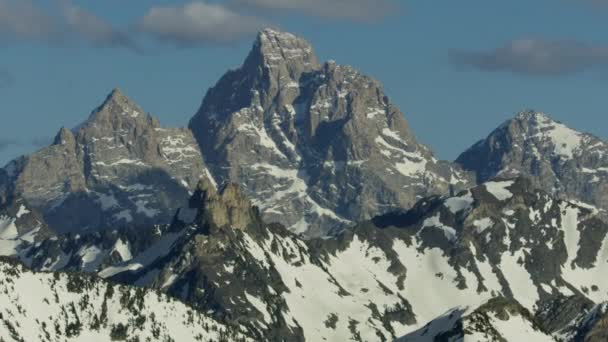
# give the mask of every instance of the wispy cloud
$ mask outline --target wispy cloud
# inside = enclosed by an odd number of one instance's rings
[[[232,6],[242,6],[264,10],[277,10],[313,16],[336,19],[344,19],[358,21],[377,21],[395,12],[398,7],[398,2],[391,0],[232,0]]]
[[[255,32],[265,25],[264,21],[258,18],[237,13],[228,8],[215,4],[210,4],[202,2],[193,2],[182,6],[172,7],[152,7],[140,21],[137,26],[138,31],[148,34],[159,41],[183,47],[211,44],[219,44],[231,43]]]
[[[0,89],[9,87],[14,84],[15,80],[12,74],[5,70],[0,69]]]
[[[456,66],[469,67],[483,71],[500,72],[510,72],[520,74],[543,76],[557,76],[583,72],[595,68],[608,66],[608,46],[598,46],[571,40],[562,40],[554,41],[534,39],[523,39],[510,42],[504,46],[488,51],[468,51],[456,50],[450,51],[450,59]]]
[[[123,47],[135,49],[135,45],[128,34],[118,29],[90,12],[66,2],[60,5],[42,8],[30,0],[0,0],[0,39],[11,41],[20,41],[24,40],[63,45],[73,43],[87,43],[96,47]]]
[[[0,0],[0,35],[7,39],[22,39],[45,40],[52,39],[60,34],[57,20],[38,7],[28,0]]]
[[[137,49],[136,45],[131,37],[125,32],[115,28],[110,24],[91,13],[81,8],[69,4],[63,6],[62,15],[70,31],[71,31],[93,45],[99,47],[121,47]]]

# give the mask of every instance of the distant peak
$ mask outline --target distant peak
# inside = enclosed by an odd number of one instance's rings
[[[140,107],[132,101],[118,88],[114,88],[106,97],[102,104],[97,107],[90,115],[87,120],[72,129],[75,134],[84,128],[93,125],[99,127],[108,127],[113,129],[125,123],[132,125],[145,122],[157,127],[160,125],[157,120],[146,115]]]
[[[304,39],[300,38],[293,34],[288,32],[283,31],[273,28],[265,28],[258,33],[257,40],[261,44],[272,41],[278,43],[287,43],[296,41],[301,40],[299,41],[304,41]]]
[[[515,118],[518,120],[525,120],[544,121],[551,120],[551,119],[547,114],[533,110],[527,110],[517,113],[517,114]]]
[[[542,143],[548,143],[553,146],[554,154],[570,160],[575,154],[579,152],[582,145],[585,134],[569,127],[559,121],[555,120],[548,115],[540,112],[529,111],[518,113],[515,120],[516,124],[523,128],[522,133],[528,138],[533,138]]]
[[[114,88],[107,96],[102,106],[106,104],[112,103],[117,104],[124,106],[134,106],[134,103],[118,88]]]
[[[126,96],[125,96],[120,88],[113,88],[109,94],[108,94],[107,98],[110,99],[126,98]]]
[[[109,94],[104,101],[100,107],[95,111],[94,110],[93,116],[97,116],[101,113],[106,113],[114,115],[119,115],[132,118],[136,118],[142,115],[143,111],[132,101],[118,88],[114,88]]]
[[[260,57],[265,64],[270,67],[282,65],[286,65],[305,70],[310,70],[319,66],[316,56],[310,43],[304,39],[293,34],[272,28],[266,28],[259,32],[253,48],[252,55]]]

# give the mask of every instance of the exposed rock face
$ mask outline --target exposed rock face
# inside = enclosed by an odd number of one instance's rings
[[[476,172],[478,181],[483,182],[497,176],[507,176],[522,175],[530,178],[535,186],[560,197],[591,204],[601,209],[608,210],[608,143],[588,134],[577,132],[541,113],[530,111],[520,113],[513,119],[506,122],[481,141],[459,156],[457,162],[466,169]]]
[[[573,295],[571,296],[555,296],[555,298],[550,301],[546,301],[539,309],[535,317],[535,320],[543,331],[560,334],[559,331],[563,331],[579,318],[587,314],[595,305],[595,303],[582,295]]]
[[[26,255],[28,250],[32,245],[41,243],[55,236],[53,232],[48,229],[41,214],[37,210],[30,207],[23,200],[18,200],[13,202],[11,206],[0,207],[0,256],[10,256],[17,257],[23,260],[29,259]]]
[[[53,144],[29,156],[18,159],[7,165],[5,180],[0,187],[4,198],[22,198],[34,208],[41,210],[48,225],[57,232],[93,230],[129,224],[137,225],[146,224],[169,223],[177,209],[184,204],[201,176],[207,174],[202,158],[194,138],[188,129],[163,129],[156,119],[146,114],[118,90],[114,90],[100,107],[93,111],[88,120],[73,130],[62,128],[57,135]]]
[[[453,309],[429,323],[421,329],[396,340],[398,342],[465,341],[499,341],[503,342],[512,341],[554,342],[552,336],[544,332],[536,325],[530,312],[515,301],[499,297],[490,300],[478,307],[463,307]]]
[[[256,208],[253,208],[251,203],[242,193],[238,185],[230,183],[226,185],[218,192],[212,189],[205,191],[205,195],[202,204],[203,215],[214,225],[218,227],[226,227],[234,229],[245,230],[259,215]]]
[[[555,334],[556,340],[560,342],[564,341],[599,342],[608,340],[608,302],[598,304],[581,314],[570,322],[567,326]]]
[[[241,184],[269,222],[280,222],[295,232],[315,236],[326,234],[330,228],[338,229],[358,220],[399,208],[411,206],[418,198],[431,194],[449,194],[450,183],[460,187],[468,182],[466,175],[447,163],[437,161],[427,147],[416,142],[402,114],[386,97],[379,82],[349,67],[330,62],[319,64],[309,43],[291,34],[268,29],[261,32],[243,66],[224,75],[215,86],[208,91],[198,112],[192,119],[189,126],[195,134],[209,167],[217,179]]]

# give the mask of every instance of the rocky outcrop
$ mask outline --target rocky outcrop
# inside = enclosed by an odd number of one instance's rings
[[[586,311],[581,313],[566,326],[555,334],[556,340],[560,342],[571,341],[597,342],[606,341],[608,338],[608,303],[604,302],[596,305]]]
[[[457,340],[464,341],[522,341],[553,342],[551,335],[544,332],[536,325],[530,313],[517,302],[502,297],[498,297],[490,300],[477,307],[464,307],[454,309],[430,322],[424,327],[417,331],[396,340],[398,342],[447,341]]]
[[[254,221],[259,219],[258,209],[253,207],[251,203],[242,193],[239,186],[235,184],[230,183],[225,185],[218,191],[212,188],[206,187],[207,190],[199,190],[204,192],[202,203],[202,212],[205,218],[212,224],[218,227],[227,227],[233,229],[245,230]]]
[[[73,130],[62,128],[56,136],[52,145],[30,155],[11,162],[5,167],[6,175],[0,189],[5,194],[0,197],[14,200],[21,198],[43,213],[45,220],[52,229],[60,233],[103,229],[116,226],[170,223],[176,210],[186,202],[200,177],[207,174],[200,152],[192,135],[188,129],[166,129],[161,127],[158,120],[145,113],[116,88],[107,98],[102,105],[95,110],[86,121]]]
[[[208,177],[202,177],[199,181],[187,208],[181,208],[177,216],[177,221],[186,224],[191,224],[195,222],[200,225],[211,226],[215,229],[228,229],[245,230],[252,224],[261,222],[261,218],[258,210],[251,202],[242,191],[239,185],[232,183],[223,184],[219,186]]]
[[[332,61],[320,64],[308,42],[291,34],[267,28],[260,33],[249,55],[242,66],[225,74],[207,93],[199,110],[189,124],[215,177],[222,181],[240,184],[269,222],[280,222],[292,231],[310,236],[324,235],[331,231],[337,231],[355,221],[369,218],[376,214],[411,206],[421,197],[431,194],[448,194],[451,187],[459,188],[469,183],[467,175],[448,163],[437,161],[427,147],[417,142],[400,111],[389,101],[379,82],[347,66],[341,66]]]
[[[572,323],[577,321],[581,316],[585,316],[595,306],[594,302],[590,300],[583,295],[574,295],[570,296],[557,296],[551,300],[544,303],[539,309],[535,317],[535,320],[542,329],[547,332],[552,334],[557,333],[558,335],[565,330],[570,329]]]

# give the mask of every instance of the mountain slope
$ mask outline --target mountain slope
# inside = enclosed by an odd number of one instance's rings
[[[154,291],[113,284],[85,275],[58,273],[34,273],[15,263],[0,258],[0,293],[0,340],[7,341],[104,341],[117,340],[140,341],[234,341],[247,339],[238,333],[195,311],[184,304]]]
[[[608,209],[608,143],[591,135],[573,130],[541,113],[530,111],[519,113],[515,118],[504,123],[483,140],[474,145],[457,158],[457,162],[466,169],[476,172],[478,181],[483,182],[497,176],[508,177],[520,175],[530,178],[534,185],[556,196],[591,204],[604,210]]]
[[[129,242],[131,257],[97,264],[83,262],[83,250],[112,250],[81,237],[82,245],[60,244],[61,253],[71,256],[68,269],[75,269],[80,265],[89,265],[88,270],[115,281],[160,289],[227,324],[240,327],[258,339],[278,340],[282,337],[291,340],[392,340],[412,333],[451,310],[466,306],[474,310],[493,298],[502,297],[515,301],[532,315],[544,334],[554,334],[596,303],[607,301],[608,289],[605,275],[608,270],[608,226],[598,218],[598,212],[561,200],[556,200],[542,191],[534,190],[526,179],[492,181],[450,197],[433,197],[422,200],[410,211],[384,215],[363,223],[333,239],[302,240],[277,224],[266,225],[258,212],[235,185],[226,185],[217,191],[210,182],[201,182],[191,201],[191,208],[180,211],[171,227],[160,231],[156,239],[135,249],[136,242]],[[35,247],[28,254],[45,254]]]
[[[268,222],[280,222],[292,231],[313,236],[325,235],[332,226],[336,231],[357,221],[399,208],[411,206],[421,197],[431,194],[449,194],[451,183],[461,187],[469,182],[466,175],[448,163],[437,161],[427,147],[417,142],[400,111],[386,97],[379,82],[347,66],[338,65],[332,61],[320,65],[309,42],[288,33],[267,29],[260,33],[251,51],[242,66],[225,74],[207,93],[199,110],[189,124],[216,179],[241,184],[247,194],[260,208]]]
[[[88,120],[73,130],[61,129],[52,145],[29,156],[22,157],[11,162],[4,168],[5,177],[0,177],[0,196],[5,202],[23,200],[30,207],[41,211],[48,226],[59,233],[100,229],[128,224],[134,226],[145,224],[169,223],[177,209],[184,204],[200,176],[207,173],[195,140],[187,129],[162,129],[157,120],[146,114],[118,90],[114,90],[100,107],[93,111]]]
[[[459,308],[453,309],[440,317],[430,322],[421,329],[396,340],[400,342],[406,342],[445,341],[449,340],[466,342],[471,341],[531,341],[540,342],[545,341],[549,342],[554,340],[551,336],[543,332],[536,326],[530,313],[517,302],[498,297],[490,300],[477,308]]]
[[[237,298],[246,298],[257,311],[275,313],[256,317],[262,334],[266,325],[290,326],[295,334],[300,326],[306,340],[360,338],[367,341],[382,338],[389,340],[414,329],[454,307],[480,303],[499,295],[512,297],[533,313],[555,298],[581,295],[596,301],[604,300],[608,294],[603,275],[608,265],[604,257],[608,227],[595,217],[594,213],[565,202],[555,201],[542,192],[528,192],[528,183],[520,180],[489,183],[456,197],[424,202],[404,216],[377,218],[377,225],[385,229],[367,225],[359,226],[354,233],[345,234],[336,241],[326,240],[301,241],[275,226],[264,227],[254,215],[247,229],[231,229],[230,224],[188,237],[178,252],[167,253],[171,257],[137,274],[136,279],[148,278],[151,272],[156,275],[151,286],[166,285],[169,292],[185,296],[191,302],[220,307],[239,317],[233,302],[244,308]],[[193,288],[205,288],[204,300],[188,291]],[[420,293],[421,283],[433,287],[433,293]],[[603,242],[602,246],[591,244],[589,240]],[[199,227],[206,227],[204,220],[199,222]],[[397,228],[386,227],[388,221]],[[196,258],[183,257],[195,253]]]
[[[29,207],[21,200],[13,201],[11,206],[0,207],[0,256],[17,256],[22,260],[27,260],[26,252],[32,245],[43,242],[55,237],[55,235],[45,224],[41,213],[36,210]]]

